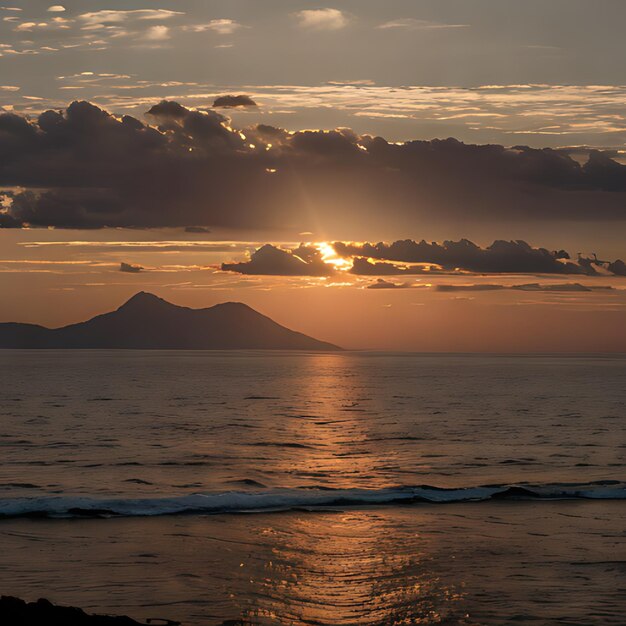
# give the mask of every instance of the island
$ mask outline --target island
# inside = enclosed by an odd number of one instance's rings
[[[193,309],[175,305],[153,294],[139,292],[114,311],[97,316],[87,321],[54,329],[32,324],[16,323],[0,323],[0,349],[139,349],[200,350],[271,350],[338,351],[340,347],[289,329],[277,323],[243,303],[228,302],[201,309]]]

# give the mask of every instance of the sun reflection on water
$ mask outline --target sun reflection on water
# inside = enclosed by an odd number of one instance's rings
[[[257,604],[244,613],[244,619],[253,624],[329,624],[347,626],[358,625],[467,624],[460,603],[464,596],[432,573],[430,559],[420,547],[419,535],[410,538],[413,550],[397,550],[398,529],[391,526],[389,520],[372,510],[332,515],[294,516],[293,523],[278,531],[275,526],[263,529],[263,537],[272,543],[272,556],[264,565],[264,575],[255,581]]]

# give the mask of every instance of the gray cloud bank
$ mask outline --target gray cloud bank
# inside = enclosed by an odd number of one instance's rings
[[[69,228],[196,226],[269,228],[287,225],[310,230],[312,212],[316,221],[327,219],[417,220],[417,216],[430,215],[438,218],[503,219],[626,220],[626,167],[613,160],[608,153],[592,151],[583,165],[563,151],[492,145],[467,145],[453,139],[409,142],[399,145],[348,130],[290,132],[263,124],[239,130],[232,128],[230,119],[213,110],[195,111],[165,100],[148,111],[149,124],[127,115],[118,117],[87,102],[74,102],[63,111],[46,111],[34,120],[10,112],[0,113],[0,187],[24,189],[4,196],[0,227],[19,227],[25,224]]]
[[[533,247],[524,241],[508,241],[498,240],[488,247],[483,248],[468,240],[464,239],[459,241],[432,242],[408,240],[376,244],[335,242],[333,246],[338,256],[353,262],[349,272],[359,276],[428,275],[458,273],[497,274],[528,274],[603,276],[609,275],[626,276],[626,264],[622,261],[603,261],[596,258],[579,257],[574,261],[566,250],[550,251],[544,248]],[[316,246],[303,244],[292,250],[266,244],[254,252],[248,261],[223,264],[221,270],[254,275],[323,276],[335,274],[337,268],[324,260]]]
[[[392,243],[362,244],[354,244],[337,242],[333,245],[340,256],[367,259],[375,259],[380,262],[368,263],[372,267],[377,267],[381,273],[400,273],[411,272],[411,268],[399,267],[393,263],[424,264],[433,264],[445,271],[467,271],[477,273],[505,273],[598,275],[606,273],[624,276],[626,272],[626,265],[623,261],[605,262],[593,258],[579,257],[575,262],[565,250],[551,251],[544,248],[536,248],[524,241],[511,241],[497,240],[485,249],[466,239],[458,241],[446,241],[442,243],[410,240],[400,240]],[[362,270],[364,266],[362,260],[356,268]]]
[[[528,284],[510,285],[492,284],[451,285],[447,284],[436,285],[435,290],[443,292],[491,291],[507,290],[536,292],[555,292],[576,293],[603,292],[615,290],[610,286],[590,286],[577,283],[547,284],[530,283]]]

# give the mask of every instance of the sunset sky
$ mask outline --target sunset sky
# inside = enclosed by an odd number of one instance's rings
[[[141,289],[179,304],[198,308],[229,300],[242,301],[287,326],[348,348],[435,351],[626,352],[626,47],[623,34],[626,6],[621,0],[350,0],[321,4],[292,0],[75,1],[59,4],[30,0],[0,6],[0,320],[60,326],[112,309]]]

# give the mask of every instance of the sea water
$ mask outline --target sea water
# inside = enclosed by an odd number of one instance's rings
[[[39,596],[101,612],[125,612],[137,618],[166,617],[193,626],[239,619],[251,624],[501,624],[528,621],[534,624],[624,624],[626,482],[626,358],[618,356],[495,356],[356,353],[81,351],[4,351],[0,353],[0,551],[0,592],[34,599]]]

